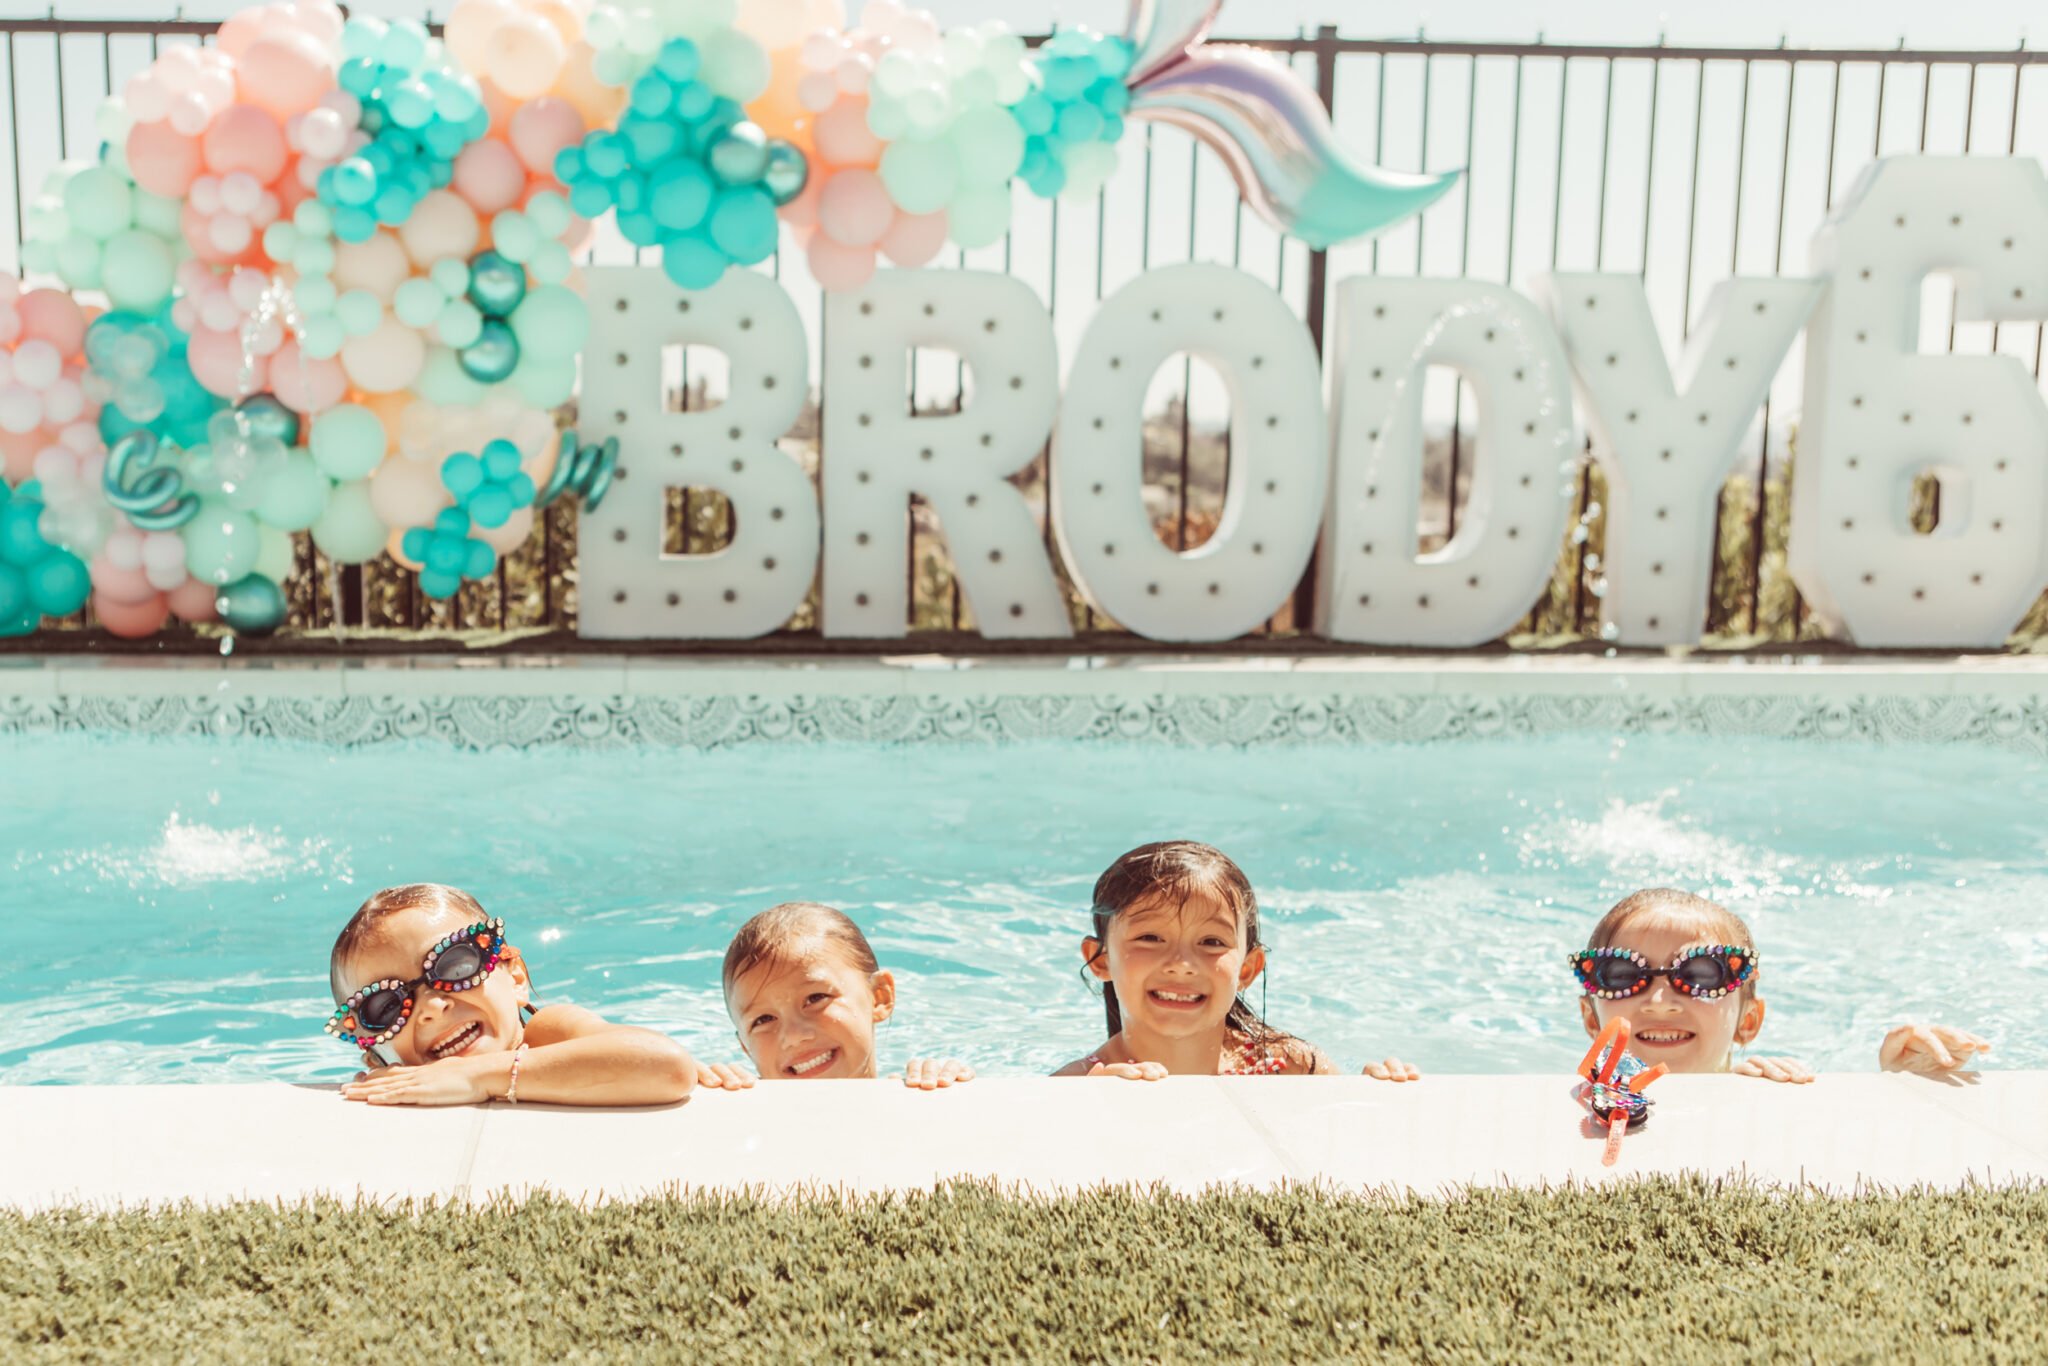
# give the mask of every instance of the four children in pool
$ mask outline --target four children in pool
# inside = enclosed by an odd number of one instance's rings
[[[663,1033],[607,1023],[579,1006],[535,1006],[529,966],[475,899],[452,888],[422,883],[378,892],[350,919],[332,950],[333,1034],[362,1048],[367,1070],[342,1089],[345,1097],[374,1104],[458,1104],[498,1098],[568,1104],[644,1105],[679,1101],[695,1087],[738,1089],[762,1080],[877,1077],[875,1033],[896,1009],[896,985],[852,920],[830,907],[802,902],[779,905],[748,920],[727,950],[722,973],[725,1005],[753,1073],[733,1065],[699,1063]],[[1330,1075],[1339,1070],[1320,1049],[1261,1020],[1242,995],[1265,967],[1256,898],[1243,872],[1221,851],[1189,840],[1144,845],[1120,857],[1095,884],[1092,930],[1080,944],[1084,971],[1102,983],[1109,1038],[1054,1075],[1156,1080],[1174,1074]],[[1593,1036],[1616,1014],[1628,1019],[1639,1054],[1676,1072],[1725,1072],[1793,1083],[1813,1081],[1813,1071],[1791,1057],[1733,1057],[1759,1035],[1766,1014],[1752,938],[1739,916],[1704,898],[1667,888],[1635,892],[1606,912],[1573,962],[1585,1030]],[[1901,1025],[1879,1045],[1884,1069],[1935,1072],[1958,1069],[1991,1046],[1973,1034],[1941,1026]],[[927,1091],[970,1081],[974,1070],[958,1060],[920,1058],[905,1065],[903,1083]],[[1417,1069],[1391,1057],[1363,1069],[1378,1080],[1413,1081]]]

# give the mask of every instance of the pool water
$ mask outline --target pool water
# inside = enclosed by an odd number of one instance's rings
[[[825,900],[852,913],[900,983],[899,1011],[881,1038],[884,1066],[924,1052],[963,1056],[988,1073],[1044,1073],[1102,1040],[1102,1009],[1079,972],[1092,880],[1122,850],[1153,838],[1190,837],[1216,843],[1245,866],[1262,901],[1272,969],[1252,995],[1273,1022],[1324,1046],[1347,1071],[1391,1053],[1438,1072],[1568,1071],[1585,1045],[1566,957],[1612,901],[1641,885],[1673,884],[1723,898],[1756,928],[1769,1014],[1758,1052],[1789,1052],[1825,1069],[1870,1070],[1885,1026],[1931,1016],[1993,1037],[1993,1066],[2048,1068],[2048,773],[2039,762],[1986,749],[1685,738],[1486,739],[1417,746],[1227,749],[1105,744],[853,746],[469,754],[434,745],[349,751],[249,739],[176,741],[67,736],[0,740],[0,1083],[333,1080],[351,1069],[353,1052],[324,1035],[329,945],[363,897],[386,883],[436,879],[474,891],[528,954],[540,995],[666,1031],[711,1060],[738,1057],[717,984],[724,945],[747,915],[785,899]]]

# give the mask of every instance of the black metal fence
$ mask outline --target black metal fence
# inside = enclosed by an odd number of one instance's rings
[[[1639,272],[1668,345],[1677,347],[1711,284],[1731,274],[1803,273],[1805,248],[1830,208],[1872,157],[1913,151],[2048,155],[2048,54],[2026,51],[1798,50],[1351,40],[1330,29],[1254,43],[1285,57],[1321,95],[1347,144],[1392,169],[1466,168],[1462,184],[1421,218],[1369,242],[1314,253],[1246,212],[1222,166],[1181,132],[1139,124],[1126,139],[1121,169],[1092,204],[1020,198],[1013,232],[994,248],[953,254],[949,264],[1016,273],[1045,297],[1067,355],[1098,300],[1147,267],[1185,260],[1226,261],[1265,279],[1290,301],[1321,349],[1332,282],[1357,273],[1470,276],[1524,288],[1550,269]],[[410,573],[388,560],[336,572],[303,540],[289,592],[295,629],[353,631],[362,641],[385,629],[525,631],[554,642],[575,623],[574,515],[561,509],[542,518],[529,545],[448,604],[423,600]],[[0,21],[6,48],[12,221],[19,241],[38,186],[57,162],[95,150],[94,108],[168,44],[209,41],[210,23],[51,19]],[[1795,449],[1801,348],[1794,347],[1751,431],[1756,464],[1727,482],[1718,511],[1709,636],[1733,644],[1814,637],[1784,567],[1787,463]],[[1147,500],[1163,543],[1185,550],[1205,540],[1219,522],[1231,457],[1224,387],[1196,358],[1180,356],[1155,379],[1145,423]],[[1584,461],[1575,519],[1551,584],[1516,634],[1555,640],[1597,635],[1604,538],[1601,472]],[[1454,534],[1476,460],[1472,408],[1455,374],[1431,371],[1425,405],[1429,434],[1418,545],[1429,550]],[[911,505],[911,631],[943,636],[972,630],[942,531],[927,507]],[[1933,299],[1922,348],[2014,354],[2041,376],[2043,328],[1956,324],[1952,304]],[[730,510],[715,490],[671,491],[669,552],[715,551],[731,537]],[[927,357],[913,368],[912,407],[946,408],[966,401],[971,382],[955,357]],[[722,358],[693,351],[669,379],[685,406],[717,403],[726,380]],[[1260,634],[1269,649],[1302,632],[1313,609],[1313,572]],[[766,265],[790,290],[816,339],[820,297],[796,255]],[[1044,456],[1015,479],[1051,541]],[[812,407],[784,441],[814,474],[823,451]],[[792,648],[816,641],[815,594],[779,633]],[[605,263],[637,260],[637,249],[602,231],[588,257]],[[1068,585],[1078,631],[1118,636]],[[84,616],[40,633],[46,645],[91,622]],[[2048,630],[2047,597],[2022,632]]]

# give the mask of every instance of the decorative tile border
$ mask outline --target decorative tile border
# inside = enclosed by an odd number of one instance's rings
[[[530,694],[313,695],[241,690],[180,695],[114,692],[0,692],[0,734],[40,735],[83,731],[166,737],[245,735],[344,746],[436,741],[467,749],[651,745],[714,748],[757,742],[994,742],[1087,739],[1218,745],[1403,742],[1584,733],[1635,735],[1665,734],[1894,742],[1970,742],[2048,759],[2048,687],[1992,694],[1795,692],[1727,691],[1637,690],[1619,695],[1589,678],[1583,691],[1467,692],[1333,689],[1326,677],[1268,691],[1133,691],[1127,678],[1122,688],[975,695],[917,691],[872,693]]]

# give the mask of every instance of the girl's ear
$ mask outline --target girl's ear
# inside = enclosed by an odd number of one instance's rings
[[[1265,965],[1265,951],[1263,946],[1254,946],[1249,951],[1240,970],[1237,988],[1241,991],[1248,987],[1261,973]]]
[[[509,944],[500,947],[500,967],[507,969],[517,988],[517,1002],[522,1007],[530,1007],[532,991],[528,969],[519,950]]]
[[[1581,994],[1579,1000],[1584,1028],[1589,1038],[1597,1038],[1602,1027],[1592,997]]]
[[[1106,946],[1101,940],[1089,936],[1080,943],[1086,969],[1102,981],[1109,981],[1111,976],[1106,953]]]
[[[1759,996],[1744,1007],[1733,1036],[1733,1043],[1746,1047],[1760,1032],[1765,1017],[1766,1009],[1764,1000]]]
[[[896,988],[893,975],[884,969],[870,975],[870,983],[873,996],[873,1021],[878,1024],[887,1020],[892,1014],[896,999]]]

